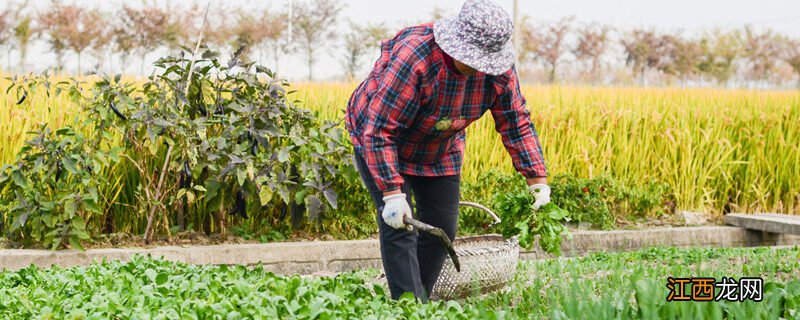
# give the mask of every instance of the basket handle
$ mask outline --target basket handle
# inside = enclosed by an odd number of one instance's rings
[[[479,209],[485,212],[491,216],[494,220],[494,223],[490,224],[487,228],[487,229],[492,227],[502,222],[498,215],[488,208],[487,207],[477,203],[471,202],[460,202],[459,205],[462,206],[471,207]]]

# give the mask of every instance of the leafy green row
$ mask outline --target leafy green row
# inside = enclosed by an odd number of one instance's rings
[[[629,253],[599,253],[585,258],[559,259],[522,263],[516,278],[506,291],[460,301],[438,302],[422,305],[408,299],[391,301],[373,271],[346,273],[333,278],[316,278],[277,276],[260,267],[228,266],[195,266],[138,256],[129,262],[104,262],[86,267],[41,269],[30,267],[14,272],[0,272],[0,318],[9,319],[43,318],[48,319],[277,319],[501,319],[510,318],[595,319],[668,318],[717,319],[726,318],[747,319],[800,318],[800,247],[782,249],[689,249],[655,248]],[[762,277],[765,281],[764,301],[760,302],[667,302],[666,278],[671,277]]]
[[[549,183],[553,193],[553,201],[538,210],[532,209],[533,199],[527,190],[521,176],[501,173],[495,170],[488,170],[480,175],[478,183],[464,185],[464,193],[466,197],[489,205],[500,213],[502,222],[494,232],[498,232],[507,237],[518,236],[522,247],[528,249],[534,245],[535,236],[539,235],[539,244],[544,251],[559,254],[561,241],[567,231],[564,221],[585,222],[596,228],[612,229],[618,216],[626,219],[641,217],[658,217],[662,215],[668,202],[665,190],[666,186],[652,181],[644,187],[626,185],[607,175],[583,179],[567,174],[559,174],[549,178]],[[462,231],[480,233],[482,230],[473,230],[470,226],[481,225],[475,221],[485,221],[485,214],[481,213],[477,216],[470,211],[464,219]],[[493,195],[488,200],[486,195]]]

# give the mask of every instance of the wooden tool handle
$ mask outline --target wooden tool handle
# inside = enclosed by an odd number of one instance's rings
[[[460,264],[457,256],[451,241],[443,230],[424,223],[408,217],[404,217],[404,223],[412,226],[420,230],[431,234],[439,238],[442,243],[445,247],[457,271],[460,272]]]

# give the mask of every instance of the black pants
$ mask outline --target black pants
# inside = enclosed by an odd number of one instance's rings
[[[382,261],[392,298],[397,300],[403,293],[410,292],[422,302],[426,302],[441,271],[442,266],[447,256],[446,250],[437,238],[427,233],[393,228],[384,222],[381,214],[384,206],[383,195],[366,169],[366,165],[362,157],[356,153],[354,162],[374,201],[377,213]],[[442,229],[453,240],[456,234],[460,193],[460,176],[428,177],[402,175],[405,182],[402,189],[411,205],[412,196],[415,204],[411,206],[417,220]]]

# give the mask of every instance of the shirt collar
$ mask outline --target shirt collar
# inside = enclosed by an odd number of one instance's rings
[[[462,74],[461,73],[456,67],[454,61],[454,59],[445,52],[442,49],[442,56],[445,64],[447,68],[451,70],[453,72],[458,74]]]

